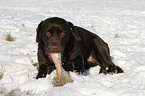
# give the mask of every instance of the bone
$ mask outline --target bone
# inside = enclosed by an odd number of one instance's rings
[[[50,54],[52,58],[54,63],[55,63],[55,65],[57,72],[58,76],[60,76],[62,72],[61,59],[61,53],[52,53]]]
[[[62,86],[66,84],[66,83],[73,82],[73,79],[70,78],[66,71],[62,68],[61,61],[61,53],[51,53],[50,56],[52,57],[53,61],[55,64],[56,69],[57,71],[57,75],[54,77],[53,82],[54,87]]]

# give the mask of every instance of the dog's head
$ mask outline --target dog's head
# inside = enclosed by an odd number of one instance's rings
[[[49,18],[43,21],[38,25],[37,30],[36,42],[44,44],[45,49],[45,53],[47,54],[52,53],[60,53],[64,50],[65,46],[68,41],[71,35],[72,36],[77,40],[80,40],[80,38],[76,30],[76,29],[72,23],[68,22],[65,20],[61,18],[55,17],[51,18]]]

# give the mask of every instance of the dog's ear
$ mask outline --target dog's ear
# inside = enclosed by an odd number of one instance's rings
[[[45,21],[41,21],[38,26],[36,30],[37,34],[36,37],[36,41],[37,43],[41,41],[41,36],[42,32],[41,34],[41,29],[42,23]]]
[[[71,30],[73,35],[76,40],[80,41],[81,39],[78,33],[77,32],[77,31],[74,25],[70,22],[68,22],[68,24],[70,28],[70,30]]]

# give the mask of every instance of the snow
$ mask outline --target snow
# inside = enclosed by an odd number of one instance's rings
[[[4,95],[5,93],[15,89],[15,94],[20,94],[23,96],[30,96],[29,91],[32,91],[35,95],[40,96],[105,96],[145,96],[145,46],[145,1],[143,0],[0,0],[0,70],[4,73],[3,77],[0,81],[0,89],[4,88],[6,92],[2,93]],[[36,32],[37,25],[41,22],[40,21],[52,16],[56,16],[64,18],[69,21],[71,21],[74,25],[78,25],[93,32],[97,34],[106,41],[109,45],[111,51],[111,55],[114,63],[119,66],[124,70],[123,74],[106,75],[102,74],[98,74],[99,67],[94,67],[89,70],[83,75],[79,75],[73,71],[69,73],[75,82],[69,83],[61,87],[53,87],[52,80],[55,74],[55,70],[49,75],[45,78],[40,79],[36,80],[37,68],[32,65],[37,62],[37,43],[35,42]],[[11,42],[5,41],[5,37],[9,32],[14,37],[15,41]]]

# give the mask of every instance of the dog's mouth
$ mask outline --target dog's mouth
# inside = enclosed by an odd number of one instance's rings
[[[62,53],[63,52],[63,48],[61,47],[54,46],[52,47],[47,48],[46,53],[46,54],[53,53]]]

